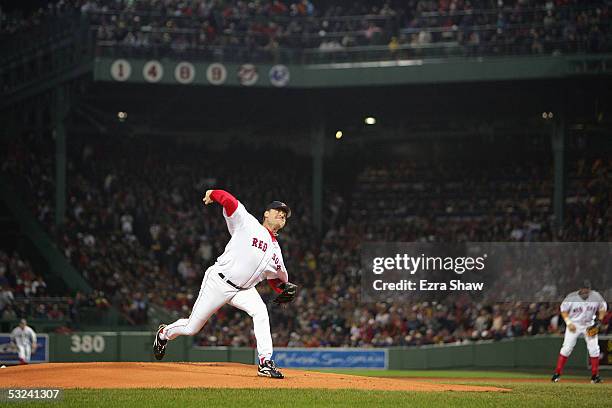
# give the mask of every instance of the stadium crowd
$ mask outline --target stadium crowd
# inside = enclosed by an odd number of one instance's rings
[[[9,254],[0,250],[0,319],[5,320],[16,320],[18,316],[24,315],[25,310],[20,309],[24,306],[15,301],[24,298],[44,297],[46,294],[47,285],[42,276],[35,274],[30,263],[26,260],[24,260],[16,253]],[[45,317],[54,318],[54,315],[47,315],[45,305],[41,308],[37,308],[35,312],[40,316]]]
[[[98,44],[102,46],[125,46],[133,53],[150,51],[219,58],[238,50],[234,57],[252,60],[276,58],[283,55],[295,55],[296,50],[307,50],[347,57],[351,51],[367,51],[367,47],[378,46],[383,48],[385,58],[405,58],[425,56],[433,49],[440,55],[468,55],[549,54],[610,51],[612,44],[610,25],[609,4],[605,1],[549,0],[529,1],[455,0],[433,1],[428,0],[356,2],[321,2],[306,0],[245,1],[241,0],[214,1],[210,0],[169,1],[60,0],[27,16],[0,15],[0,33],[6,36],[44,25],[46,20],[75,14],[85,15],[94,29]]]
[[[201,205],[202,192],[211,187],[222,187],[235,194],[255,216],[262,213],[263,206],[276,197],[287,200],[295,212],[280,238],[290,278],[302,287],[297,300],[290,308],[270,308],[274,340],[277,346],[365,346],[412,345],[470,341],[557,332],[563,323],[559,321],[558,304],[546,302],[503,302],[454,296],[439,301],[361,303],[360,248],[365,241],[452,242],[479,241],[608,241],[612,231],[610,173],[612,161],[583,159],[572,164],[569,179],[567,224],[558,233],[552,226],[550,202],[552,177],[547,162],[501,163],[478,172],[478,166],[464,165],[462,170],[446,162],[427,174],[423,166],[402,162],[368,163],[354,173],[355,180],[344,180],[345,185],[353,185],[349,194],[331,193],[332,185],[325,193],[325,234],[320,239],[311,228],[309,162],[288,153],[278,154],[284,177],[279,182],[276,171],[235,151],[222,154],[205,153],[193,147],[150,140],[98,140],[78,138],[70,145],[67,212],[64,225],[58,228],[52,223],[53,204],[50,149],[41,148],[41,141],[13,142],[3,163],[3,171],[37,199],[31,208],[78,271],[134,324],[147,323],[147,311],[153,304],[181,316],[188,315],[205,269],[221,253],[229,237],[220,209]],[[211,318],[196,340],[200,345],[254,345],[251,323],[238,311],[226,306]],[[273,294],[264,284],[258,286],[265,300]],[[533,279],[533,285],[546,284]]]
[[[71,297],[66,293],[49,290],[48,286],[42,274],[36,273],[30,262],[23,258],[18,252],[8,253],[0,250],[0,321],[13,322],[19,319],[59,321],[61,324],[68,323],[74,327],[80,323],[83,308],[94,309],[107,309],[109,305],[103,294],[96,290],[89,295],[78,292]]]

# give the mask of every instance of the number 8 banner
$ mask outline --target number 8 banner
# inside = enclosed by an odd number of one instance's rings
[[[192,63],[186,62],[180,62],[176,67],[174,72],[176,81],[182,84],[188,84],[194,81],[195,75],[195,69]]]

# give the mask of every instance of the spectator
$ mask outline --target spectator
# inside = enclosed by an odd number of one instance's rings
[[[8,286],[2,285],[0,285],[0,312],[11,306],[14,301],[14,297],[13,293]]]

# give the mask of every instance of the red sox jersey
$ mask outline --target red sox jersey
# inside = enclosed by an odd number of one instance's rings
[[[225,205],[223,212],[231,238],[225,248],[223,254],[219,256],[214,265],[215,271],[222,273],[235,284],[246,289],[251,288],[264,279],[279,279],[283,282],[288,282],[288,274],[284,264],[280,246],[274,235],[246,210],[242,203],[238,202],[237,208],[229,216]]]
[[[560,308],[561,312],[567,312],[570,319],[574,324],[587,327],[592,325],[599,310],[607,311],[607,304],[601,295],[595,291],[590,291],[588,298],[584,300],[579,296],[578,291],[568,294],[563,301]]]

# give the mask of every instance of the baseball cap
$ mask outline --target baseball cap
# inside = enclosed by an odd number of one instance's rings
[[[291,211],[290,207],[286,204],[280,201],[274,201],[271,202],[271,203],[267,205],[265,210],[276,209],[284,210],[285,211],[287,215],[287,219],[291,217]]]

